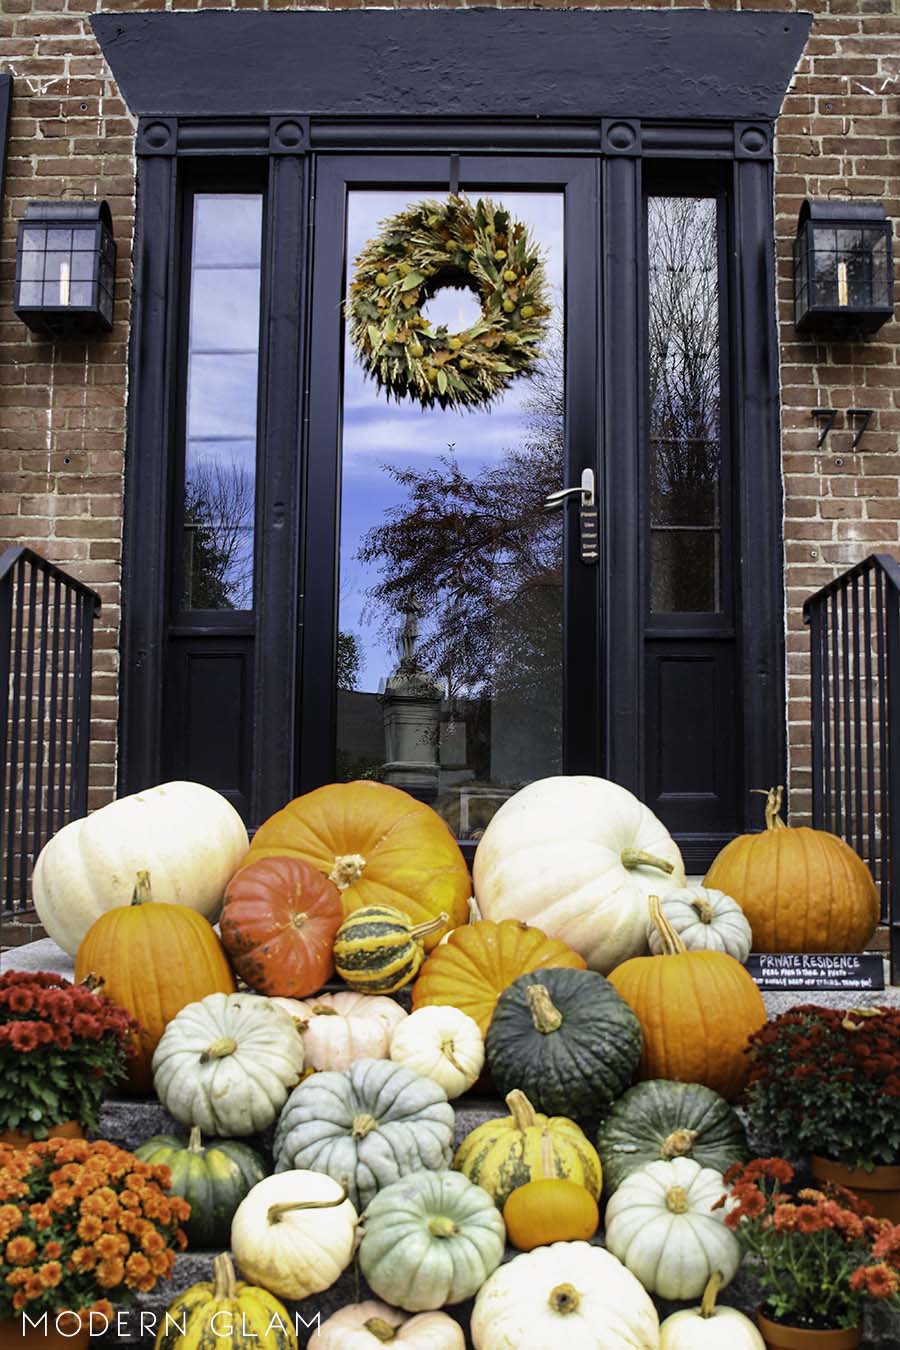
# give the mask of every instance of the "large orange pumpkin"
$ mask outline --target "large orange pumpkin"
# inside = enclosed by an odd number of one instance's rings
[[[775,786],[768,791],[765,812],[766,828],[761,833],[742,835],[728,843],[713,862],[703,885],[722,890],[739,902],[751,926],[755,949],[764,952],[853,952],[862,950],[872,937],[879,918],[879,897],[869,868],[848,844],[829,832],[803,827],[787,827],[779,815],[784,788]]]
[[[265,857],[289,856],[309,862],[333,881],[340,891],[346,916],[362,906],[386,905],[403,911],[416,926],[446,912],[450,929],[468,921],[471,882],[464,857],[444,822],[431,808],[399,789],[369,780],[324,786],[293,800],[259,827],[244,865]],[[434,947],[441,937],[441,929],[424,940],[426,948]]]
[[[651,920],[659,934],[663,955],[632,958],[611,972],[608,979],[636,1014],[644,1035],[638,1079],[660,1079],[704,1084],[729,1100],[734,1100],[744,1087],[750,1067],[746,1051],[748,1038],[766,1022],[766,1012],[760,992],[745,968],[733,956],[713,950],[688,950],[665,916],[657,896],[650,899]]]
[[[75,977],[79,982],[91,974],[102,981],[103,993],[138,1020],[137,1055],[129,1060],[128,1089],[135,1093],[150,1093],[153,1083],[150,1060],[167,1024],[187,1005],[215,992],[234,993],[236,988],[233,974],[214,930],[204,917],[185,905],[159,902],[152,899],[149,872],[138,872],[132,904],[111,909],[95,920],[80,943],[75,960]]]
[[[238,975],[254,990],[269,996],[304,998],[319,991],[334,972],[333,941],[344,916],[340,895],[335,885],[314,866],[295,857],[261,858],[239,871],[227,886],[220,922],[222,943]]]
[[[519,920],[509,919],[498,922],[483,920],[455,929],[444,943],[435,949],[424,964],[412,991],[413,1009],[435,1004],[455,1006],[476,1021],[483,1035],[487,1033],[498,997],[520,975],[542,968],[554,967],[587,968],[584,959],[566,944]]]

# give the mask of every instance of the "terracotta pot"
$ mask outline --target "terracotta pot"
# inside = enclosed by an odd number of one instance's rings
[[[59,1318],[60,1331],[53,1316],[48,1314],[46,1324],[39,1322],[35,1327],[25,1322],[21,1316],[8,1319],[0,1319],[0,1350],[77,1350],[81,1350],[88,1345],[90,1337],[89,1326],[75,1330],[75,1320],[72,1314],[61,1312]]]
[[[84,1132],[80,1124],[75,1121],[67,1121],[51,1127],[48,1132],[48,1137],[77,1138],[84,1138]],[[23,1148],[35,1141],[32,1133],[26,1130],[11,1130],[0,1133],[0,1143],[9,1144],[16,1148]]]
[[[889,1219],[895,1224],[900,1223],[900,1166],[876,1166],[872,1172],[852,1168],[818,1155],[813,1155],[810,1162],[810,1168],[816,1180],[837,1182],[851,1190],[871,1205],[876,1216]]]
[[[860,1345],[862,1333],[860,1327],[840,1330],[818,1330],[797,1328],[771,1321],[761,1310],[757,1310],[757,1321],[761,1334],[770,1350],[855,1350]]]

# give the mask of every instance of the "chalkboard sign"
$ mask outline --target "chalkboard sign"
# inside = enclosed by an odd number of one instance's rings
[[[820,990],[880,990],[884,988],[884,959],[878,954],[771,954],[751,953],[746,962],[748,971],[761,988],[775,990],[805,989]]]

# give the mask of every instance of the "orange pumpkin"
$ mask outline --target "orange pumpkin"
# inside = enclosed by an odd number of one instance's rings
[[[735,1100],[745,1085],[750,1065],[745,1051],[749,1037],[767,1021],[761,993],[744,967],[733,956],[713,950],[688,951],[662,911],[658,896],[650,899],[651,919],[660,937],[663,955],[632,958],[611,972],[609,981],[637,1015],[644,1035],[638,1079],[661,1079],[704,1084],[729,1100]]]
[[[334,972],[333,941],[344,916],[340,895],[335,885],[316,868],[296,857],[261,858],[239,871],[227,886],[220,922],[221,940],[236,972],[250,987],[266,995],[301,999],[319,991]]]
[[[446,912],[450,929],[467,921],[471,883],[464,857],[444,822],[432,809],[399,789],[372,780],[328,785],[296,798],[269,819],[258,829],[244,865],[266,857],[295,857],[312,864],[338,886],[346,916],[362,906],[387,905],[405,913],[416,927]],[[443,930],[437,930],[424,941],[427,950],[436,945]]]
[[[713,862],[703,885],[719,889],[738,900],[751,926],[755,950],[766,952],[853,952],[862,950],[872,937],[879,918],[879,896],[868,867],[848,844],[829,832],[803,827],[787,827],[779,815],[784,788],[775,786],[768,791],[765,812],[766,828],[761,833],[742,835],[728,843]]]
[[[519,976],[540,968],[559,967],[586,969],[585,960],[561,940],[553,938],[519,920],[507,919],[498,923],[483,920],[455,929],[425,962],[412,991],[413,1009],[434,1004],[454,1006],[473,1017],[484,1036],[490,1024],[499,995]]]
[[[542,1176],[514,1189],[505,1202],[502,1211],[509,1241],[520,1251],[532,1251],[535,1247],[556,1242],[587,1241],[594,1236],[599,1225],[599,1209],[594,1196],[584,1187],[573,1181],[557,1177],[553,1146],[549,1130],[545,1127],[542,1139]]]
[[[167,1024],[187,1005],[215,992],[234,993],[236,988],[233,974],[214,930],[203,916],[184,905],[159,902],[152,899],[149,872],[138,872],[132,904],[109,909],[91,924],[77,951],[74,976],[78,982],[91,975],[102,981],[104,994],[136,1018],[141,1027],[136,1035],[137,1055],[129,1060],[128,1088],[135,1093],[150,1093],[153,1085],[151,1058]]]

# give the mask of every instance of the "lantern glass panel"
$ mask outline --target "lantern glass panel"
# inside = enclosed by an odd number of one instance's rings
[[[55,251],[62,250],[69,251],[71,248],[72,229],[66,229],[50,228],[46,234],[46,248],[50,251]]]
[[[20,283],[18,300],[19,306],[40,306],[43,302],[43,283],[39,281],[24,281]]]
[[[71,282],[69,303],[71,306],[88,307],[93,305],[93,298],[94,286],[92,281],[82,281]]]
[[[44,259],[43,254],[34,251],[22,252],[19,273],[21,282],[28,281],[43,280]]]
[[[23,230],[22,239],[22,246],[23,250],[31,250],[43,252],[46,247],[46,230],[42,228],[27,228]]]

